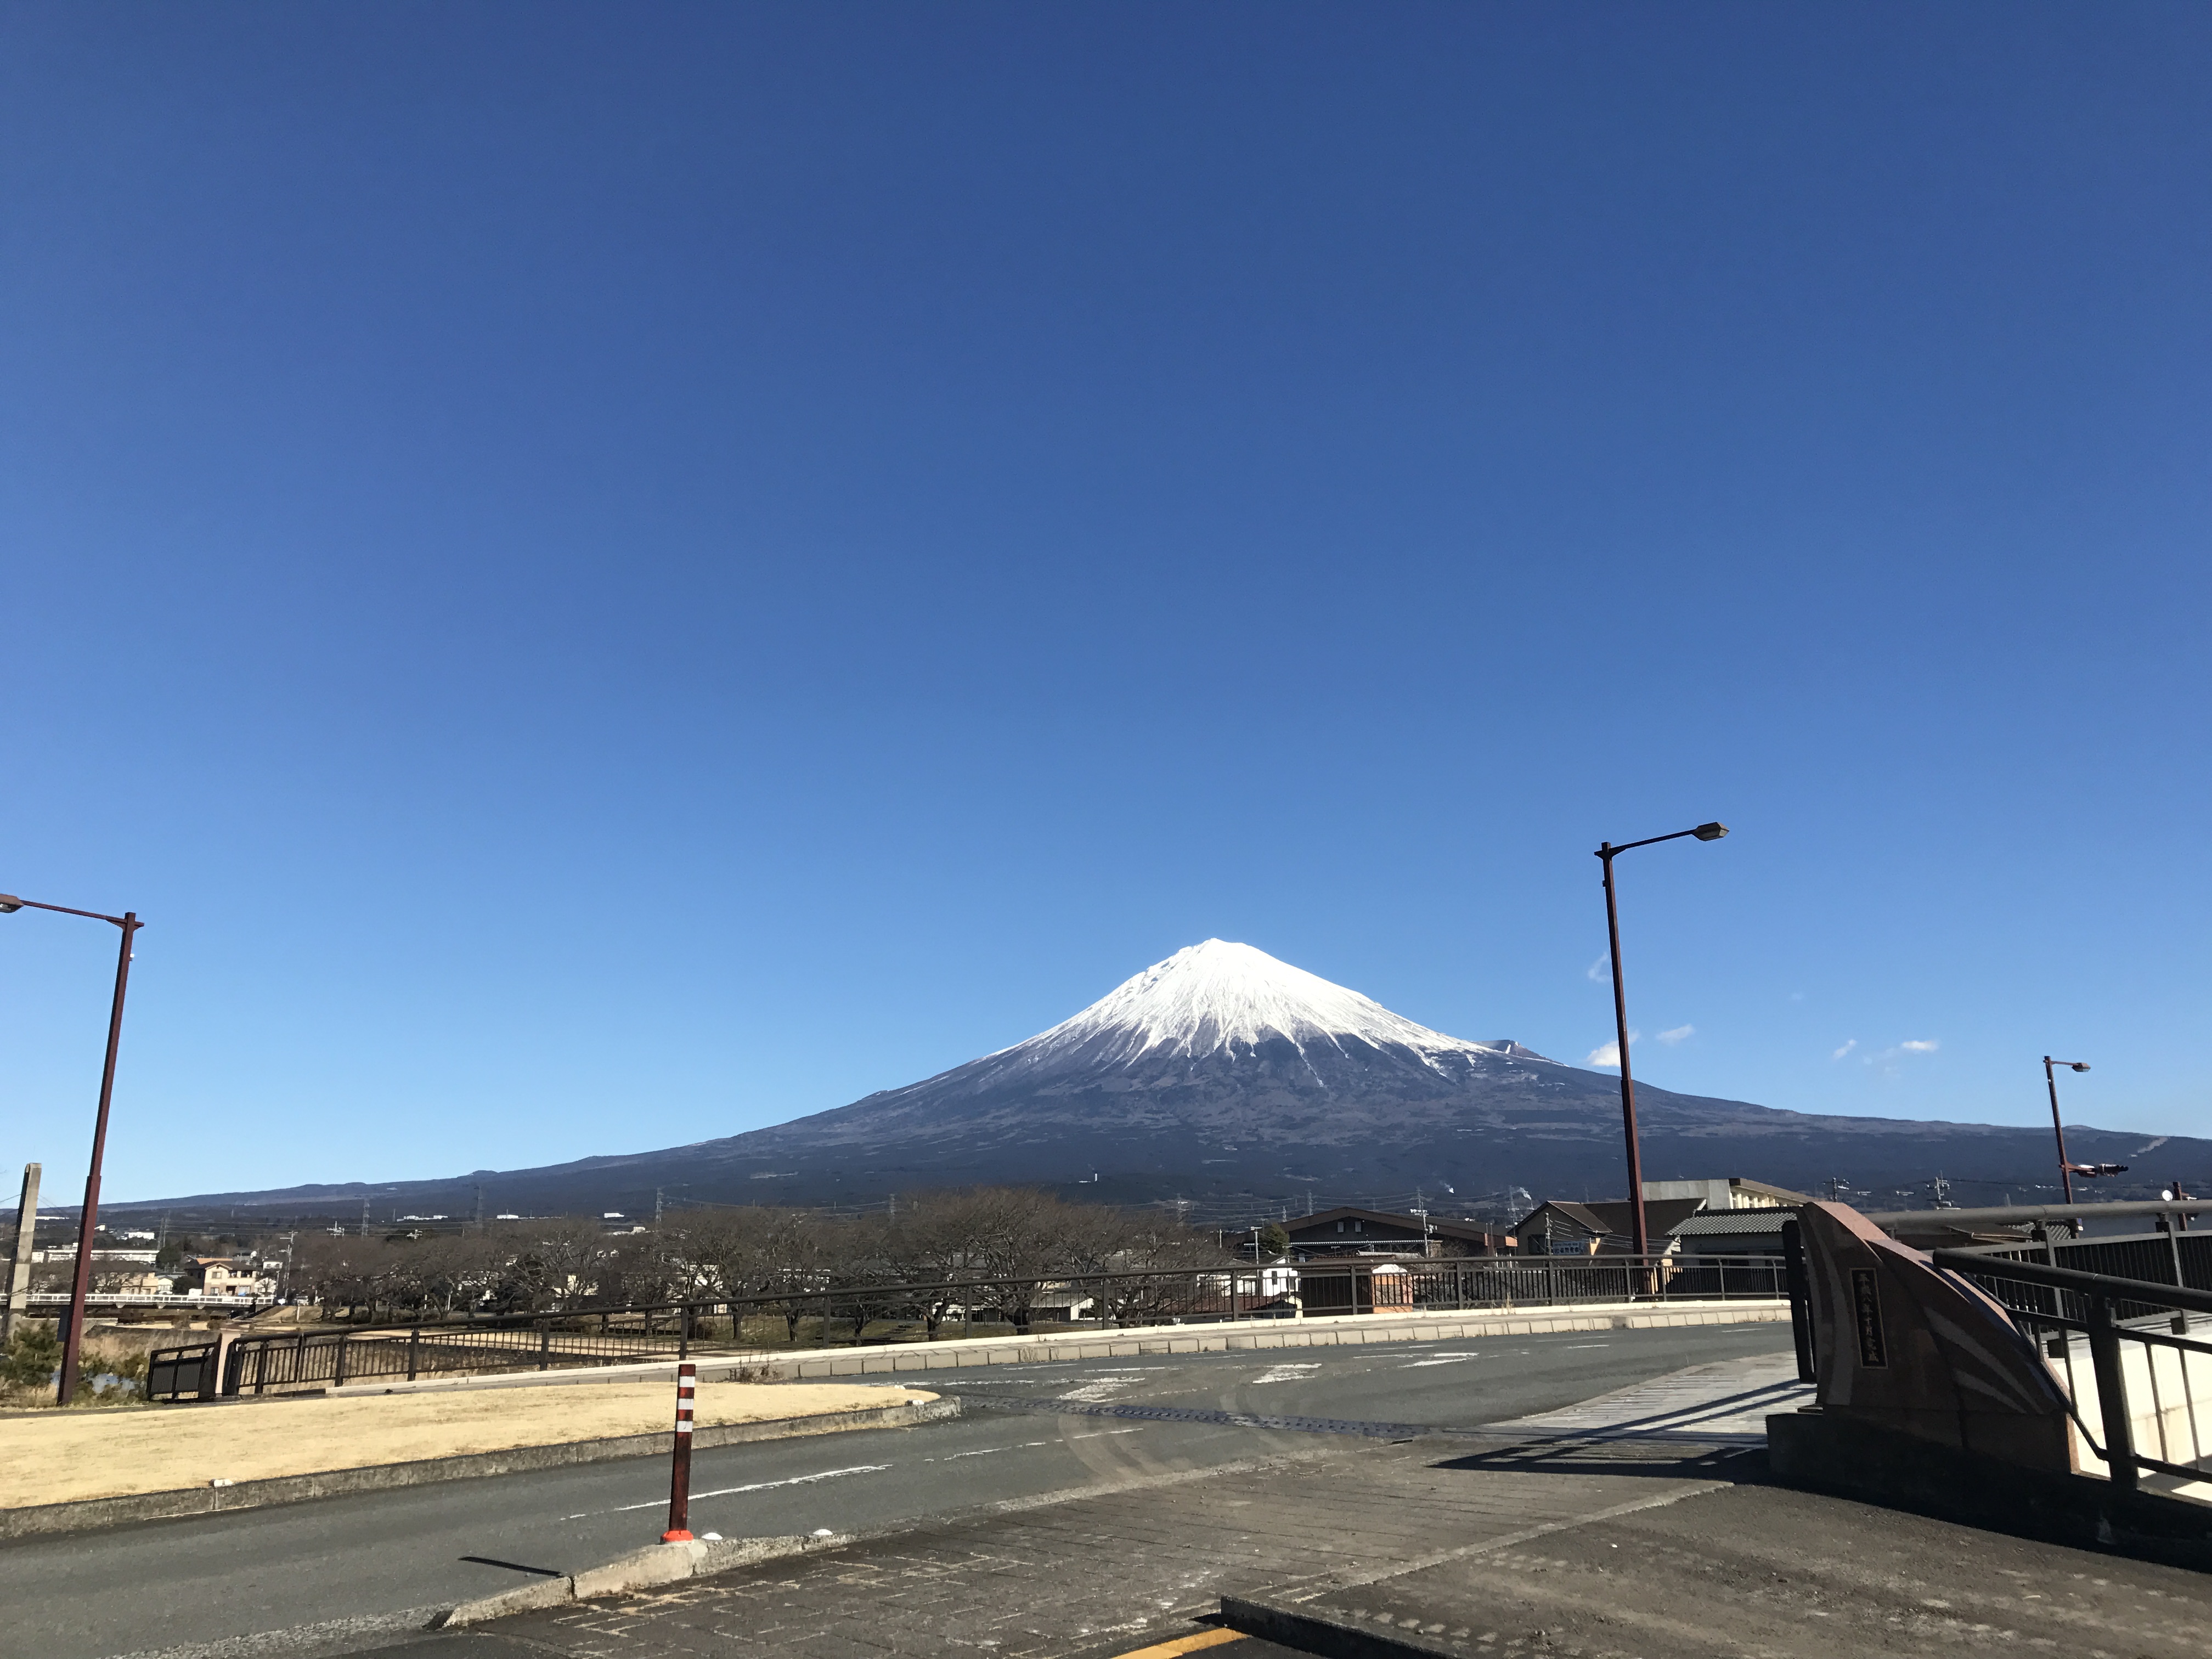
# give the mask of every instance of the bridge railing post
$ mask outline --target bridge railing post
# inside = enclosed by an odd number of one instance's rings
[[[1790,1322],[1800,1382],[1812,1383],[1817,1381],[1809,1294],[1809,1275],[1800,1224],[1794,1219],[1784,1222],[1782,1228],[1785,1285],[1790,1306]]]
[[[2135,1458],[2123,1360],[2110,1297],[2100,1294],[2091,1297],[2087,1320],[2090,1352],[2098,1392],[2110,1478],[2116,1487],[2132,1491],[2139,1483],[2139,1471]]]

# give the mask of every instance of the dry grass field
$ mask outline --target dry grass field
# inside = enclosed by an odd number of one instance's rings
[[[54,1412],[0,1419],[0,1507],[16,1507],[275,1477],[666,1431],[673,1425],[674,1387],[665,1380],[631,1384],[507,1388],[330,1398],[310,1396],[118,1411]],[[695,1417],[701,1426],[841,1413],[937,1397],[922,1390],[852,1384],[701,1382]]]

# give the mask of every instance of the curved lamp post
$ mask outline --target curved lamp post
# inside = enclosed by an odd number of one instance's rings
[[[2052,1115],[2065,1203],[2071,1205],[2074,1201],[2072,1177],[2075,1167],[2069,1162],[2065,1144],[2055,1079],[2055,1067],[2065,1066],[2077,1073],[2084,1073],[2091,1068],[2087,1063],[2057,1061],[2046,1054],[2043,1059]]]
[[[0,893],[0,915],[30,908],[103,921],[118,927],[122,933],[89,1169],[82,1206],[63,1358],[58,1376],[58,1402],[65,1407],[71,1402],[77,1382],[106,1135],[108,1124],[128,975],[135,933],[143,925],[131,912],[118,917],[22,899]]]
[[[1642,1188],[1640,1152],[1629,1050],[1630,1045],[1625,1004],[1625,991],[1620,946],[1613,860],[1620,852],[1687,836],[1711,842],[1728,835],[1727,827],[1715,821],[1689,830],[1618,846],[1604,842],[1595,854],[1601,860],[1608,921],[1609,957],[1616,1010],[1617,1043],[1632,1224],[1632,1251],[1638,1258],[1649,1255],[1649,1241]]]

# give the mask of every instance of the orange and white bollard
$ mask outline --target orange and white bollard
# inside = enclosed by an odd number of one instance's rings
[[[694,1538],[688,1528],[688,1506],[696,1370],[695,1363],[680,1363],[678,1376],[678,1397],[672,1469],[672,1485],[667,1529],[662,1535],[663,1543],[690,1542]]]

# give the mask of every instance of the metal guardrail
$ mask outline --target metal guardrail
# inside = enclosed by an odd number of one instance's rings
[[[1470,1257],[1403,1265],[1398,1273],[1353,1262],[1311,1265],[1300,1269],[1300,1291],[1305,1315],[1361,1314],[1401,1309],[1488,1308],[1594,1302],[1778,1299],[1787,1294],[1783,1259],[1766,1255],[1699,1256],[1602,1255],[1554,1257]]]
[[[202,1311],[232,1312],[270,1308],[279,1304],[276,1297],[209,1297],[196,1295],[126,1294],[104,1293],[95,1291],[88,1293],[87,1305],[103,1307],[153,1307],[180,1311]],[[68,1307],[73,1299],[68,1291],[28,1293],[24,1299],[27,1306]]]
[[[2185,1228],[2194,1219],[2212,1212],[2212,1200],[2188,1200],[2091,1201],[2052,1205],[2030,1205],[1862,1212],[1863,1218],[1887,1231],[1900,1226],[1923,1230],[1931,1223],[1964,1230],[1981,1226],[2013,1225],[2157,1216]]]
[[[868,1326],[886,1321],[919,1326],[932,1340],[949,1324],[971,1334],[979,1312],[1024,1333],[1043,1313],[1079,1305],[1094,1310],[1076,1327],[1108,1329],[1154,1325],[1568,1303],[1778,1298],[1784,1291],[1778,1257],[1600,1257],[1459,1258],[1404,1264],[1334,1261],[1297,1267],[1295,1297],[1267,1288],[1281,1283],[1282,1268],[1242,1267],[791,1290],[744,1297],[702,1299],[328,1331],[240,1335],[156,1351],[149,1356],[148,1397],[179,1401],[331,1387],[386,1378],[595,1366],[712,1353],[719,1358],[770,1358],[785,1350],[743,1340],[745,1321],[766,1316],[851,1323],[850,1345],[864,1343]]]
[[[2005,1307],[2019,1329],[2041,1345],[2062,1379],[2077,1426],[2118,1486],[2134,1489],[2145,1468],[2191,1482],[2207,1480],[2208,1430],[2212,1430],[2212,1397],[2200,1412],[2200,1395],[2212,1395],[2212,1342],[2191,1337],[2192,1316],[2212,1316],[2212,1290],[2120,1277],[1961,1249],[1932,1251],[1933,1264],[1970,1278]],[[2074,1358],[2077,1334],[2084,1339],[2105,1440],[2100,1446],[2081,1419]],[[2159,1443],[2159,1455],[2152,1456],[2136,1447],[2135,1421],[2141,1401],[2130,1395],[2130,1372],[2142,1376]],[[2142,1357],[2138,1366],[2126,1363],[2130,1343]]]

